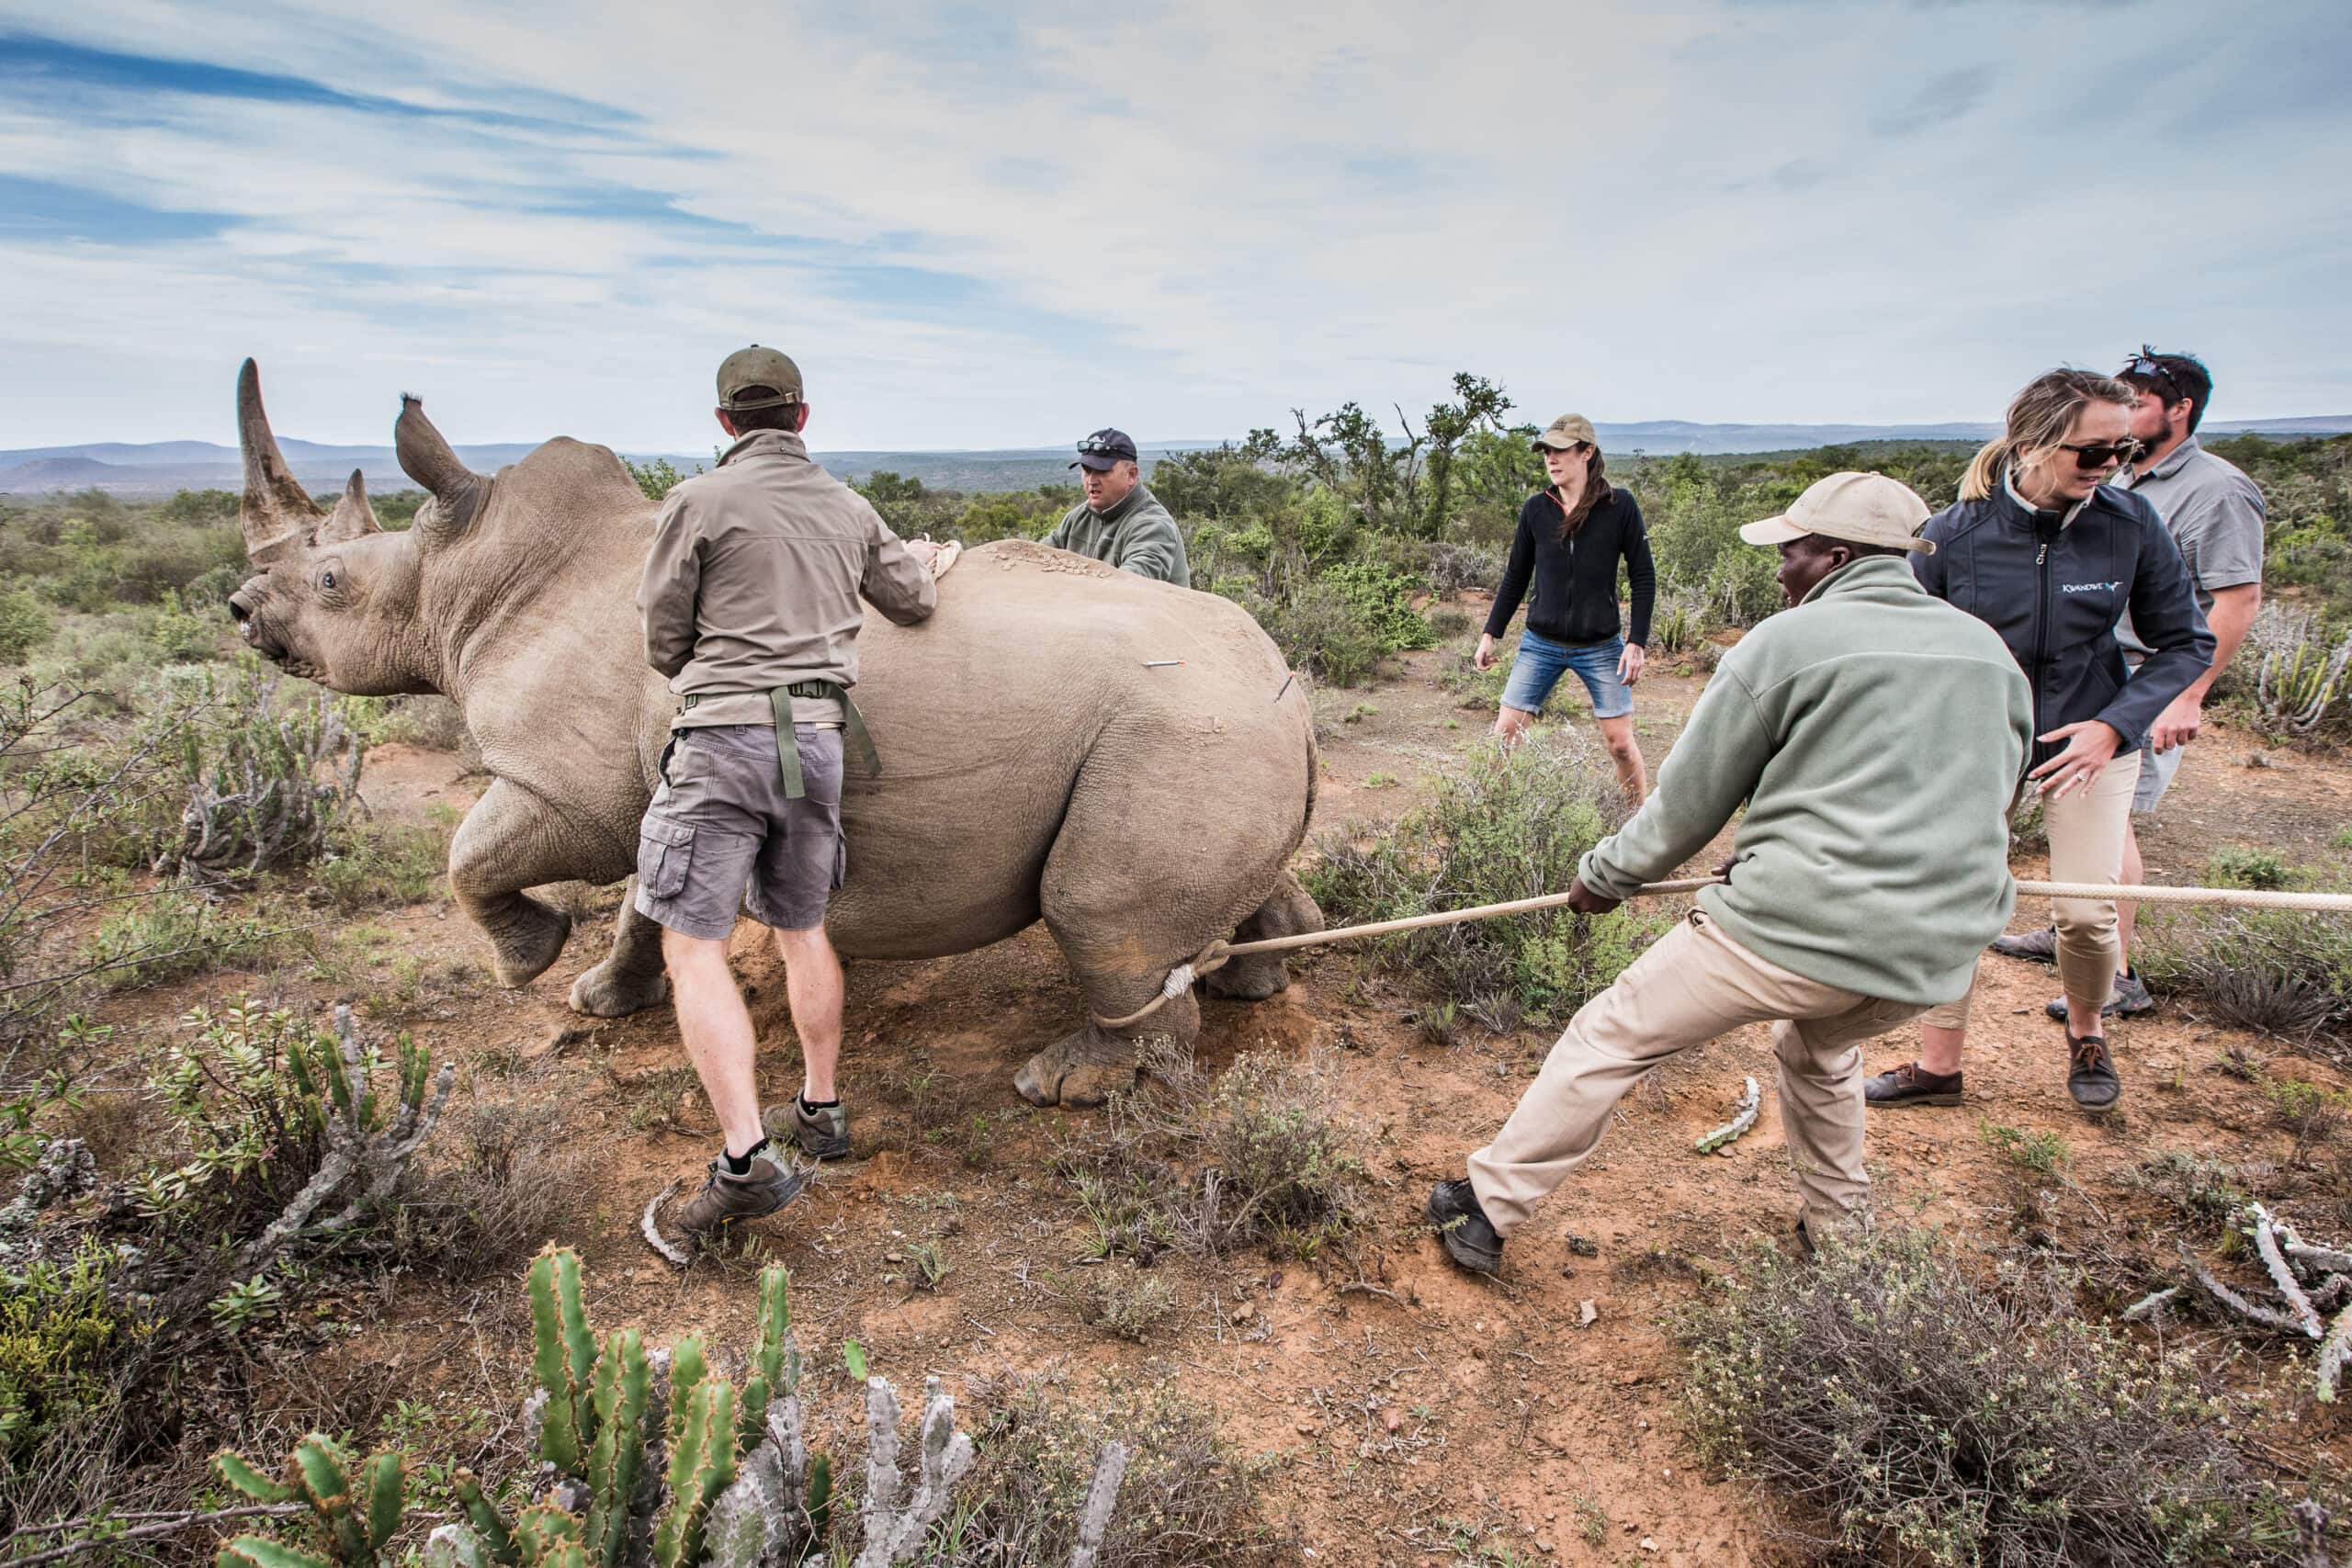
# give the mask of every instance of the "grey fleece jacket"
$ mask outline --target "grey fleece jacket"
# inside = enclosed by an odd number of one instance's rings
[[[1700,906],[1739,944],[1801,976],[1870,997],[1926,1006],[1955,1000],[1967,991],[1979,952],[2006,927],[2016,896],[2007,863],[2008,810],[2031,734],[2030,691],[2000,637],[1982,622],[1924,592],[1902,558],[1871,555],[1820,582],[1801,605],[1767,619],[1730,650],[1702,695],[1640,813],[1583,858],[1578,873],[1589,889],[1615,899],[1668,874],[1703,847],[1745,800],[1729,884],[1700,892]]]
[[[1190,588],[1192,581],[1183,537],[1167,509],[1140,482],[1120,502],[1100,514],[1082,502],[1069,511],[1045,539],[1046,545],[1096,558],[1129,572]]]

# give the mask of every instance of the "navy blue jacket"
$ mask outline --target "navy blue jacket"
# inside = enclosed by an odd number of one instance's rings
[[[2120,752],[2140,750],[2163,709],[2211,665],[2216,642],[2196,604],[2188,573],[2175,542],[2148,501],[2125,491],[2100,486],[2062,527],[2063,513],[2026,509],[2003,483],[1989,499],[1958,502],[1929,518],[1921,534],[1938,546],[1935,554],[1912,556],[1913,570],[1927,592],[1983,620],[1998,632],[2030,682],[2036,737],[2066,725],[2096,718],[2121,735]],[[2128,607],[2138,637],[2154,650],[2137,671],[2128,671],[2113,628]],[[2036,740],[2027,765],[2038,766],[2065,746]]]

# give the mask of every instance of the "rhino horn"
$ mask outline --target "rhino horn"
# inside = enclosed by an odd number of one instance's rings
[[[276,559],[304,548],[323,513],[293,476],[275,439],[263,405],[255,362],[249,357],[242,366],[238,385],[238,418],[243,468],[240,517],[249,558],[265,570]]]
[[[317,530],[312,541],[318,544],[348,542],[382,531],[368,497],[362,470],[354,468],[344,491],[325,524]]]
[[[420,399],[404,395],[401,412],[395,424],[395,450],[401,468],[434,497],[438,505],[431,521],[420,518],[419,526],[430,533],[451,535],[461,532],[470,525],[491,481],[468,468],[424,412]]]

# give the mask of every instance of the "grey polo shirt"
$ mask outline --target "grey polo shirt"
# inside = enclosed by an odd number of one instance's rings
[[[2116,482],[2150,501],[2175,539],[2189,572],[2200,615],[2210,615],[2215,590],[2261,582],[2267,504],[2259,488],[2242,469],[2205,449],[2191,435],[2151,468],[2120,473]],[[2129,650],[2146,651],[2132,635],[2128,618],[2118,628],[2119,638]]]

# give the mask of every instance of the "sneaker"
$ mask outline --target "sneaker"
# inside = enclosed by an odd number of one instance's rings
[[[768,1136],[780,1142],[789,1139],[811,1158],[821,1161],[843,1157],[852,1151],[847,1111],[840,1105],[811,1109],[806,1106],[797,1093],[786,1107],[769,1109],[763,1118],[763,1130]]]
[[[2120,1099],[2120,1082],[2103,1036],[2069,1038],[2072,1064],[2068,1079],[2069,1091],[2077,1105],[2087,1112],[2099,1113],[2112,1109]]]
[[[2117,978],[2111,997],[2101,1010],[2101,1017],[2135,1016],[2152,1010],[2155,1004],[2144,983],[2133,970]],[[2064,1022],[2069,1015],[2064,996],[2047,1003],[2045,1010],[2050,1019]]]
[[[1989,943],[1991,952],[2006,956],[2055,964],[2057,949],[2055,927],[2047,927],[2018,936],[2005,935]]]
[[[1866,1105],[1876,1108],[1960,1105],[1962,1101],[1962,1074],[1956,1072],[1948,1076],[1928,1073],[1914,1060],[1867,1079],[1863,1087]]]
[[[1470,1182],[1464,1178],[1439,1182],[1430,1191],[1425,1211],[1429,1222],[1439,1228],[1439,1236],[1446,1253],[1461,1268],[1490,1277],[1498,1273],[1503,1243],[1483,1213]]]
[[[785,1156],[770,1146],[752,1159],[749,1172],[739,1175],[729,1170],[723,1157],[711,1159],[706,1182],[696,1196],[673,1203],[666,1218],[671,1227],[689,1237],[707,1235],[736,1223],[773,1214],[791,1203],[806,1190],[814,1174],[814,1167],[793,1168]]]

